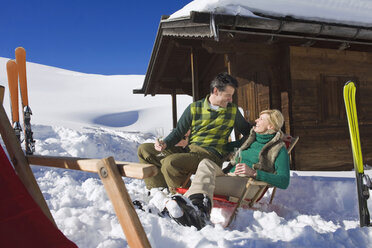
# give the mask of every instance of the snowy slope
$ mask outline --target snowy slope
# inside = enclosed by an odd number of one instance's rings
[[[142,75],[108,76],[87,74],[59,69],[27,62],[27,69],[30,104],[31,108],[34,113],[33,119],[34,123],[40,123],[52,125],[60,125],[78,128],[85,125],[94,126],[101,126],[129,131],[151,131],[159,126],[163,126],[170,131],[172,122],[171,115],[171,96],[159,96],[155,97],[132,94],[132,90],[141,88],[145,77]],[[6,63],[10,59],[0,58],[0,84],[7,87]],[[180,115],[187,104],[191,102],[191,98],[187,96],[178,97]],[[6,89],[4,104],[8,112],[9,110],[9,94]],[[152,112],[158,113],[156,118],[152,118]],[[152,125],[148,125],[149,121]]]
[[[150,133],[155,125],[170,128],[171,120],[170,99],[159,97],[146,97],[132,94],[132,89],[141,87],[143,76],[105,76],[79,73],[31,63],[27,63],[30,103],[34,114],[32,121],[37,154],[102,158],[108,156],[114,156],[116,160],[137,161],[136,150],[139,144],[153,140],[154,136]],[[219,226],[208,226],[199,231],[191,227],[181,227],[169,219],[140,211],[138,213],[153,247],[341,247],[369,247],[372,240],[372,229],[359,227],[358,209],[356,203],[354,172],[297,172],[291,171],[291,183],[287,190],[279,190],[272,205],[267,205],[269,194],[264,198],[258,206],[262,211],[240,210],[236,220],[227,230]],[[128,245],[98,176],[90,173],[45,168],[33,166],[35,175],[59,228],[81,248],[99,247],[122,247]],[[124,178],[128,190],[132,198],[148,202],[149,198],[143,182],[139,180]],[[7,59],[0,57],[0,84],[7,86],[5,66]],[[128,122],[124,114],[132,111],[137,112],[139,117]],[[190,97],[180,99],[180,112],[190,101]],[[213,209],[212,218],[219,219],[223,217],[219,209]],[[102,118],[100,123],[97,119],[117,114],[116,118]],[[9,112],[8,96],[4,104]],[[372,211],[372,205],[370,200],[369,207]]]

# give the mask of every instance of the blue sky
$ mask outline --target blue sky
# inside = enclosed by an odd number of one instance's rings
[[[145,74],[151,53],[160,19],[162,15],[169,15],[180,9],[192,0],[142,0],[136,1],[114,0],[0,0],[0,57],[14,58],[14,49],[20,45],[26,49],[28,61],[75,71],[108,75]]]

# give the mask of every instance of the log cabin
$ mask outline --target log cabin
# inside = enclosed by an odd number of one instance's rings
[[[361,141],[364,163],[372,165],[372,94],[372,26],[362,26],[273,16],[257,13],[253,16],[239,16],[193,11],[188,17],[171,19],[164,15],[161,19],[142,89],[134,89],[132,93],[148,95],[168,94],[172,96],[173,123],[175,127],[177,119],[176,95],[181,94],[191,95],[195,101],[209,93],[209,82],[220,72],[226,71],[238,79],[239,85],[234,100],[243,110],[246,120],[253,122],[262,110],[272,108],[280,109],[285,117],[285,126],[283,131],[294,136],[299,136],[300,140],[292,153],[291,170],[349,170],[353,168],[353,162],[349,135],[343,98],[343,84],[352,79],[357,85],[357,106]]]

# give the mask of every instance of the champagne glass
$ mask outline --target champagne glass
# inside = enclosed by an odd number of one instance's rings
[[[242,153],[241,155],[242,151],[239,147],[238,152],[238,163],[241,163],[242,161]]]
[[[160,128],[157,128],[156,131],[156,137],[158,138],[156,138],[159,143],[162,144],[163,142],[164,134],[164,130],[161,126]],[[159,154],[157,154],[158,157],[167,155],[161,151]]]
[[[234,148],[234,156],[236,164],[241,163],[242,158],[241,155],[241,151],[240,147],[238,150],[238,148]]]
[[[235,151],[235,163],[236,161],[235,166],[235,174],[237,171],[238,166],[236,165],[240,164],[242,160],[242,156],[241,152],[242,152],[241,148],[237,149]],[[241,166],[239,165],[239,172],[241,168],[240,168]],[[240,177],[240,174],[236,174],[239,175]]]

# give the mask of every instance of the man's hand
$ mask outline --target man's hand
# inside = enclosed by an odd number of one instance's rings
[[[166,143],[157,139],[155,142],[154,146],[155,150],[159,151],[160,152],[166,149],[167,146]]]
[[[239,163],[236,165],[235,174],[239,175],[245,175],[249,177],[255,178],[257,175],[257,174],[256,170],[253,169],[248,166],[244,163]]]

